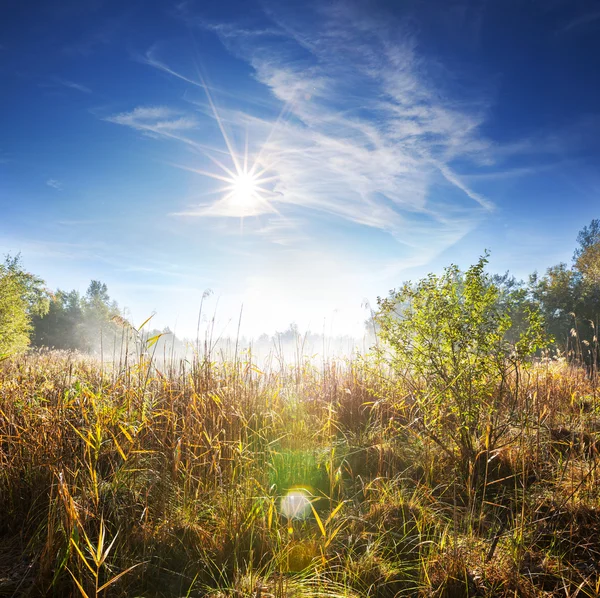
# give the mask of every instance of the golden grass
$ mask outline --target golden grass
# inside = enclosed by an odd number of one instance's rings
[[[365,358],[317,367],[305,362],[263,371],[246,355],[228,363],[201,359],[158,367],[148,359],[114,368],[76,355],[41,352],[17,357],[0,363],[0,596],[243,596],[266,597],[325,596],[597,596],[600,591],[600,495],[597,470],[600,403],[596,387],[583,370],[557,360],[545,362],[522,374],[518,414],[505,445],[485,458],[476,482],[465,488],[451,453],[415,432],[413,406],[402,383]],[[288,491],[301,488],[307,498],[302,519],[285,515],[281,501]]]

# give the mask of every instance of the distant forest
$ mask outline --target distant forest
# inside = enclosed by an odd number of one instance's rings
[[[203,330],[194,338],[180,338],[168,328],[159,329],[152,327],[152,315],[144,322],[135,326],[126,316],[126,312],[109,296],[107,284],[93,279],[84,295],[77,291],[49,290],[42,279],[24,270],[19,255],[12,257],[8,255],[0,266],[0,357],[19,352],[31,347],[70,351],[99,356],[105,359],[119,358],[125,351],[139,356],[152,354],[155,359],[179,359],[194,352],[228,356],[250,350],[256,355],[273,354],[275,358],[296,359],[318,352],[333,355],[348,354],[354,350],[358,339],[348,336],[328,337],[308,331],[303,332],[292,322],[286,330],[271,335],[263,334],[251,341],[244,337],[232,338],[215,329],[214,320],[203,316]]]
[[[107,356],[118,354],[127,343],[141,352],[151,351],[158,355],[170,353],[180,356],[191,350],[248,349],[250,343],[244,339],[220,339],[210,332],[197,339],[179,339],[168,329],[161,330],[153,329],[150,320],[137,329],[127,320],[122,309],[108,294],[107,284],[93,279],[84,295],[77,291],[49,290],[43,279],[24,269],[19,255],[9,256],[0,265],[0,358],[33,347],[44,347]],[[498,309],[506,309],[503,300],[510,298],[511,314],[518,330],[519,318],[535,307],[543,316],[547,333],[553,338],[556,349],[589,364],[597,364],[599,359],[597,332],[600,313],[600,219],[595,219],[580,231],[571,264],[561,263],[548,268],[543,275],[533,274],[526,280],[518,280],[509,273],[491,276],[489,281],[500,289]],[[355,340],[345,336],[331,341],[318,334],[302,334],[294,324],[288,330],[272,336],[262,335],[251,344],[258,351],[270,350],[305,354],[322,351],[343,352],[352,350]],[[365,323],[366,333],[372,333],[377,324],[370,320]]]

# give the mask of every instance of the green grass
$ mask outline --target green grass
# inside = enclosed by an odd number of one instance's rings
[[[229,363],[199,359],[182,367],[172,363],[163,369],[145,360],[121,368],[62,353],[32,353],[0,362],[0,596],[290,597],[321,596],[597,596],[600,592],[600,487],[597,477],[600,401],[595,385],[582,370],[555,359],[521,373],[519,395],[510,397],[513,416],[501,446],[484,454],[465,482],[458,456],[443,434],[435,441],[418,433],[418,412],[404,383],[368,359],[331,363],[319,368],[303,362],[263,372],[246,356]],[[292,519],[282,512],[282,498],[300,487],[307,498],[302,518]]]

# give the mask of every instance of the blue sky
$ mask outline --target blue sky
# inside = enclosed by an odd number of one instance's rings
[[[84,290],[92,277],[106,281],[112,294],[137,323],[156,310],[155,323],[192,335],[202,292],[213,289],[208,308],[234,333],[243,303],[242,329],[249,334],[282,330],[293,320],[306,329],[358,333],[366,314],[362,305],[394,287],[454,262],[466,268],[487,248],[494,272],[509,270],[520,277],[571,257],[577,232],[600,212],[600,7],[595,0],[341,2],[193,2],[111,2],[107,0],[38,2],[4,1],[0,23],[0,252],[22,253],[25,266],[44,277],[52,288]]]

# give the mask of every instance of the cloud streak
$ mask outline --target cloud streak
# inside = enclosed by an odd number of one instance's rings
[[[569,22],[563,27],[563,32],[570,32],[575,29],[586,27],[595,22],[600,21],[600,10],[597,11],[586,13],[579,16],[573,19]]]
[[[320,11],[310,22],[301,23],[273,10],[270,15],[276,27],[256,32],[229,24],[217,27],[212,23],[206,26],[216,33],[231,52],[249,62],[257,77],[286,107],[287,117],[276,124],[255,119],[251,124],[257,137],[267,138],[260,160],[277,175],[273,190],[279,195],[275,203],[325,212],[333,216],[389,232],[401,240],[415,241],[411,230],[415,218],[428,220],[433,232],[442,228],[469,230],[493,208],[493,201],[470,188],[453,167],[453,162],[492,160],[492,145],[479,133],[486,107],[481,104],[462,105],[440,97],[442,92],[428,82],[423,63],[415,50],[416,42],[405,28],[376,21],[346,8]],[[444,182],[457,192],[452,202],[432,201],[432,188]]]
[[[59,78],[55,78],[56,83],[68,88],[87,94],[91,94],[92,90],[86,86],[72,81]]]
[[[138,131],[149,132],[159,134],[168,134],[180,131],[185,131],[196,128],[198,124],[194,118],[183,115],[179,112],[167,107],[159,106],[146,106],[144,107],[138,107],[129,112],[125,112],[110,116],[105,118],[106,121],[130,127]]]
[[[319,9],[307,19],[288,18],[283,9],[267,11],[273,25],[255,29],[230,23],[206,23],[188,13],[185,19],[215,33],[230,52],[249,63],[256,77],[283,106],[281,117],[271,119],[233,110],[221,112],[225,126],[239,138],[245,132],[254,148],[252,159],[272,177],[269,199],[257,212],[279,221],[289,215],[319,213],[329,218],[389,233],[400,243],[422,252],[424,261],[462,238],[494,209],[494,201],[469,185],[457,166],[493,164],[495,147],[480,131],[488,106],[482,101],[458,102],[444,89],[432,84],[427,64],[418,53],[416,40],[401,23],[385,22],[340,6]],[[105,119],[141,131],[173,137],[196,126],[195,118],[182,116],[165,107],[143,107]],[[232,216],[231,210],[223,209],[220,197],[179,211],[177,215],[191,217]],[[202,80],[179,72],[157,56],[153,47],[141,61],[165,73],[197,87],[205,87]],[[188,137],[182,141],[201,147]],[[256,233],[273,229],[259,226]]]
[[[63,190],[63,186],[61,182],[55,179],[49,179],[46,181],[46,185],[54,189],[59,191]]]

